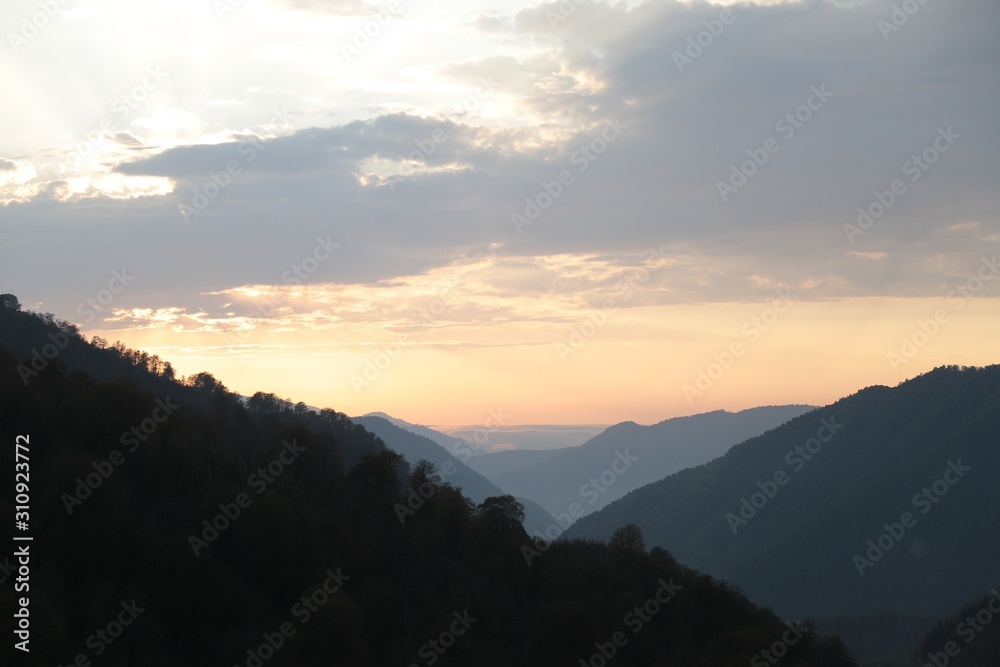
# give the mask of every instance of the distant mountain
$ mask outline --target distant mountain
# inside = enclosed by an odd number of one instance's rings
[[[456,456],[469,451],[472,456],[466,456],[465,464],[486,478],[491,478],[496,475],[527,469],[553,458],[567,448],[545,449],[522,449],[493,452],[486,451],[468,439],[461,438],[424,426],[413,424],[391,416],[383,412],[372,412],[363,416],[368,417],[380,417],[403,429],[432,440]],[[525,427],[529,433],[536,433],[543,427]],[[586,427],[580,427],[571,431],[575,433]],[[496,435],[495,431],[491,431],[486,435]],[[564,427],[551,427],[557,431]]]
[[[518,454],[518,462],[530,462],[529,466],[486,475],[492,482],[517,496],[531,497],[553,514],[581,516],[594,511],[633,490],[682,469],[704,463],[721,455],[732,446],[749,437],[765,432],[813,408],[809,406],[757,407],[737,413],[721,411],[667,420],[651,426],[641,426],[633,422],[626,422],[610,427],[580,446],[556,450],[553,456]],[[475,463],[486,467],[495,454]]]
[[[393,417],[383,412],[369,412],[362,417],[377,417],[383,419],[400,428],[433,441],[445,449],[454,456],[461,456],[463,452],[468,452],[472,456],[483,456],[489,453],[474,443],[466,439],[454,437],[422,425],[413,424],[401,419]]]
[[[448,435],[473,441],[488,453],[495,453],[512,450],[546,450],[576,447],[586,442],[606,429],[608,425],[581,424],[571,425],[507,424],[503,421],[505,417],[501,409],[491,416],[499,419],[499,425],[488,418],[489,425],[456,426],[442,427]]]
[[[357,424],[381,438],[390,449],[404,456],[409,463],[414,464],[423,459],[433,464],[445,481],[462,490],[463,494],[475,503],[482,503],[487,497],[505,495],[509,493],[494,484],[464,463],[463,459],[472,460],[471,454],[463,455],[461,449],[457,455],[452,455],[444,447],[429,439],[400,427],[381,417],[367,416],[351,419]],[[524,507],[525,515],[524,527],[530,532],[540,531],[544,534],[545,529],[553,523],[552,517],[540,506],[529,498],[517,497]],[[447,470],[454,470],[450,475]]]
[[[470,459],[468,465],[484,476],[491,479],[509,473],[517,473],[545,463],[566,452],[568,448],[537,450],[531,449],[503,451],[492,453],[487,456]]]
[[[788,617],[807,616],[817,618],[885,612],[938,617],[1000,583],[1000,523],[994,519],[1000,505],[1000,365],[983,368],[942,367],[893,388],[874,386],[797,418],[779,428],[734,447],[723,457],[639,489],[571,527],[566,536],[605,539],[617,528],[632,521],[641,527],[648,542],[668,548],[680,559],[738,586],[755,600]]]

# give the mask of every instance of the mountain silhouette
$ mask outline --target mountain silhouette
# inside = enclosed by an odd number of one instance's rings
[[[1000,488],[995,481],[1000,460],[1000,365],[981,368],[942,367],[891,388],[877,385],[799,417],[778,428],[737,445],[720,458],[640,488],[570,528],[566,537],[607,539],[618,526],[635,522],[650,543],[670,549],[680,560],[740,587],[748,596],[787,617],[808,616],[818,619],[892,612],[915,617],[918,624],[947,613],[995,586],[1000,576],[1000,524],[986,518],[1000,506]]]

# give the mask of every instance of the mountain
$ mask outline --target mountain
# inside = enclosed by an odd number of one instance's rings
[[[809,624],[789,625],[727,585],[681,565],[664,549],[645,550],[641,536],[628,530],[611,546],[583,542],[550,544],[531,539],[521,526],[522,510],[513,498],[499,496],[476,506],[447,483],[434,482],[420,465],[411,468],[370,433],[333,410],[315,412],[259,392],[244,400],[204,373],[180,382],[132,349],[108,353],[82,339],[65,324],[14,310],[0,297],[0,442],[0,514],[12,520],[16,505],[28,505],[18,536],[34,539],[16,543],[0,560],[0,615],[16,619],[33,664],[100,664],[154,667],[229,665],[296,667],[431,664],[485,667],[596,665],[734,665],[751,663],[776,650],[803,667],[847,667],[854,664],[838,640],[819,636]],[[56,351],[30,373],[33,354],[18,355],[6,343],[14,338],[41,352],[51,343]],[[10,639],[0,646],[0,665],[26,664]],[[109,379],[100,379],[64,360],[57,350],[73,350],[72,361],[83,359]],[[10,541],[15,525],[8,519],[0,535]],[[425,489],[417,503],[407,492],[410,488]],[[356,461],[345,455],[347,448],[361,452]]]
[[[608,425],[582,424],[567,425],[507,424],[503,409],[490,410],[486,424],[447,427],[447,433],[452,436],[459,437],[475,442],[488,453],[494,453],[512,450],[540,450],[561,449],[578,446],[606,429]]]
[[[538,450],[530,449],[502,451],[489,454],[488,456],[478,457],[469,461],[470,466],[485,477],[492,479],[511,473],[516,473],[533,468],[549,461],[566,452],[568,448]]]
[[[650,543],[670,549],[681,560],[726,580],[784,616],[839,617],[891,612],[917,616],[941,616],[1000,582],[1000,523],[990,519],[1000,506],[1000,485],[995,484],[1000,460],[1000,365],[981,368],[942,367],[894,387],[874,386],[792,420],[781,427],[735,446],[721,458],[643,487],[572,526],[566,537],[606,539],[617,527],[632,522],[640,526]]]
[[[465,463],[476,472],[487,478],[498,474],[526,469],[555,457],[563,449],[531,449],[488,452],[469,440],[455,437],[425,426],[413,424],[391,416],[383,412],[371,412],[363,417],[379,417],[402,429],[424,437],[433,441],[456,456],[462,456]]]
[[[552,456],[538,455],[529,467],[522,467],[487,475],[492,482],[517,496],[532,498],[552,514],[578,517],[594,511],[632,490],[682,469],[704,463],[719,456],[738,442],[771,429],[813,408],[807,406],[758,407],[735,413],[719,411],[667,420],[651,426],[641,426],[633,422],[626,422],[610,427],[580,446],[556,450]],[[498,453],[475,462],[481,469]],[[520,461],[531,461],[530,456],[521,454]]]
[[[379,417],[403,429],[432,440],[456,456],[462,456],[464,462],[477,473],[487,478],[504,473],[527,469],[556,456],[566,448],[548,449],[530,449],[489,452],[467,439],[455,437],[427,427],[410,423],[381,412],[371,412],[364,417]],[[538,429],[542,427],[525,427]]]
[[[473,457],[469,450],[458,447],[454,455],[435,442],[395,425],[382,417],[366,416],[351,419],[356,423],[381,438],[389,448],[404,456],[406,460],[414,464],[421,460],[426,460],[434,465],[439,474],[450,484],[458,488],[473,502],[482,503],[487,497],[506,495],[505,491],[498,487],[466,464]],[[553,518],[541,507],[529,499],[518,498],[524,507],[525,517],[524,526],[529,532],[544,531],[553,523]]]
[[[380,418],[402,429],[421,436],[434,442],[446,450],[454,456],[462,456],[465,460],[470,456],[483,456],[489,453],[467,439],[453,437],[425,426],[410,423],[382,412],[372,412],[363,415],[363,418],[374,417]]]

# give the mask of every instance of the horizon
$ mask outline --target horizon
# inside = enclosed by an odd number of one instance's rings
[[[847,384],[841,393],[833,391],[817,394],[828,397],[820,401],[792,400],[790,396],[802,396],[801,387],[793,385],[785,388],[789,401],[773,400],[757,403],[741,402],[736,405],[713,403],[700,407],[681,403],[672,413],[665,410],[658,413],[655,408],[648,408],[641,414],[628,414],[601,422],[592,421],[570,422],[520,422],[504,405],[490,406],[483,409],[483,420],[449,423],[435,422],[427,418],[424,413],[404,414],[395,413],[383,406],[376,406],[369,410],[353,411],[332,403],[316,402],[305,397],[294,389],[297,378],[293,375],[282,376],[283,382],[274,383],[280,385],[292,382],[292,391],[284,393],[269,384],[239,385],[212,367],[190,367],[185,370],[184,365],[164,355],[162,348],[142,348],[151,354],[157,354],[173,365],[179,376],[189,376],[204,371],[210,372],[231,391],[248,396],[258,391],[273,393],[294,403],[301,401],[320,409],[329,408],[347,414],[362,416],[380,412],[415,425],[423,426],[444,432],[480,429],[486,424],[489,430],[510,430],[535,426],[559,428],[600,427],[605,428],[626,422],[634,422],[643,426],[650,426],[666,420],[699,415],[720,410],[735,413],[762,407],[777,407],[795,405],[826,406],[868,387],[875,386],[894,387],[942,366],[962,366],[987,367],[1000,362],[968,363],[948,359],[938,363],[913,366],[912,374],[891,377],[881,374],[882,381],[861,382],[855,386]],[[100,336],[104,331],[89,331],[80,326],[81,333],[87,337]],[[498,414],[509,420],[498,426],[493,416]],[[696,387],[697,377],[689,386]],[[63,319],[58,313],[53,313],[57,318]]]

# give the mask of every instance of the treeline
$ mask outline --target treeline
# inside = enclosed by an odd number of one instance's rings
[[[928,631],[913,657],[915,666],[927,663],[946,665],[950,667],[980,667],[990,665],[1000,665],[1000,590],[999,586],[983,597],[966,605],[956,614],[940,621]]]

